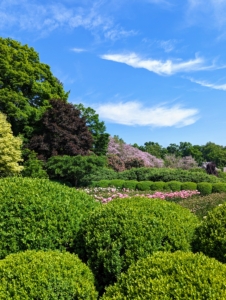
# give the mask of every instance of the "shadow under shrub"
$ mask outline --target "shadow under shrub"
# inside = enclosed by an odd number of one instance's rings
[[[225,283],[226,271],[226,266],[214,259],[209,258],[202,254],[185,253],[180,251],[173,253],[163,253],[159,252],[144,259],[140,259],[137,263],[132,265],[124,275],[123,273],[115,285],[108,287],[106,292],[101,299],[103,300],[146,299],[158,300],[177,299],[184,300],[193,299],[214,300],[226,299],[226,287]]]
[[[196,237],[193,243],[193,248],[195,252],[202,252],[208,256],[213,257],[222,262],[226,264],[226,202],[225,204],[220,205],[209,212],[206,217],[201,224],[196,230]]]
[[[115,282],[121,272],[125,272],[133,262],[156,251],[169,251],[173,252],[177,250],[189,251],[194,231],[198,222],[197,218],[187,210],[174,203],[167,202],[163,200],[138,197],[123,199],[116,199],[97,209],[86,218],[81,227],[75,246],[75,253],[78,253],[81,259],[88,264],[94,274],[98,284],[98,288],[102,293],[105,286]]]
[[[76,299],[93,300],[97,299],[97,293],[94,284],[94,276],[86,265],[76,256],[67,252],[63,253],[56,251],[40,251],[28,250],[28,251],[10,255],[0,261],[0,300],[18,299],[25,300],[50,299],[59,299],[72,300]]]
[[[0,241],[0,258],[4,258],[8,254],[31,249],[40,250],[53,249],[68,250],[73,246],[75,237],[80,226],[81,221],[96,207],[100,204],[95,201],[92,197],[83,192],[43,179],[36,179],[11,177],[11,178],[0,179],[0,226],[1,230]]]

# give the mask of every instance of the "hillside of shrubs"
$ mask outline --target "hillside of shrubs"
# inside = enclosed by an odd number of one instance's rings
[[[117,136],[112,137],[108,134],[104,123],[92,108],[68,102],[69,92],[64,91],[63,84],[52,74],[49,66],[40,62],[38,53],[34,49],[8,38],[0,38],[0,110],[0,300],[48,300],[143,299],[165,300],[169,299],[220,300],[226,299],[226,172],[222,171],[226,164],[226,147],[209,142],[205,145],[193,145],[188,142],[182,142],[178,145],[172,144],[165,148],[154,142],[146,142],[142,147],[137,144],[130,145]]]

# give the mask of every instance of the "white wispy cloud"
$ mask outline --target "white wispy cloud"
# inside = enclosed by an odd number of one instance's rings
[[[213,89],[226,91],[226,84],[220,84],[210,83],[206,81],[202,80],[196,80],[192,78],[187,78],[192,82],[198,84],[202,86],[207,87]]]
[[[151,107],[144,107],[140,102],[134,101],[128,101],[130,102],[109,103],[100,105],[95,107],[96,111],[97,111],[101,118],[113,123],[121,124],[131,126],[137,125],[142,126],[167,127],[175,126],[180,127],[190,125],[196,122],[198,118],[198,110],[193,108],[184,108],[179,105],[175,105],[171,107],[169,107],[162,105]]]
[[[213,65],[209,66],[205,66],[205,61],[203,58],[197,57],[193,59],[187,61],[175,60],[176,61],[168,60],[164,61],[151,59],[145,59],[134,53],[127,54],[106,54],[101,56],[102,59],[110,60],[116,62],[123,63],[135,68],[143,68],[160,75],[172,75],[179,72],[183,72],[198,71],[203,70],[210,69],[214,67]]]
[[[77,53],[86,52],[86,50],[82,48],[73,48],[70,50]]]

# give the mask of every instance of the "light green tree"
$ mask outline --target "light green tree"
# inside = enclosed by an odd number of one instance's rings
[[[12,132],[11,125],[7,122],[6,117],[3,113],[0,112],[0,176],[6,176],[19,173],[23,168],[23,166],[20,166],[18,162],[22,161],[21,155],[21,151],[22,139],[19,137],[15,137]]]

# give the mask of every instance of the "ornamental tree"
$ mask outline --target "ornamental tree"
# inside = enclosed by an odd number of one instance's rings
[[[162,167],[163,165],[163,160],[159,159],[152,155],[146,152],[144,152],[128,144],[121,140],[117,137],[110,137],[109,140],[108,150],[107,154],[111,159],[112,155],[114,155],[118,156],[124,163],[128,168],[129,170],[132,166],[136,166],[155,167]]]
[[[6,121],[6,116],[2,113],[0,111],[0,177],[2,176],[6,176],[19,173],[19,172],[24,168],[17,163],[21,161],[22,161],[21,155],[21,149],[22,141],[20,137],[14,137],[11,129],[11,125]]]
[[[11,124],[14,135],[22,134],[26,137],[30,137],[37,120],[39,120],[46,108],[50,106],[49,100],[53,98],[59,98],[66,102],[68,95],[64,90],[62,85],[57,78],[54,77],[48,65],[40,62],[38,53],[34,49],[29,47],[9,38],[0,38],[0,110],[7,115],[7,119]]]
[[[38,154],[38,158],[44,160],[44,161],[53,156],[60,155],[87,155],[92,148],[93,139],[91,134],[86,125],[86,121],[84,117],[80,117],[80,111],[75,108],[72,104],[59,100],[52,99],[50,102],[51,107],[44,113],[39,123],[39,128],[35,135],[31,139],[28,145],[27,145],[30,150],[34,150]]]

